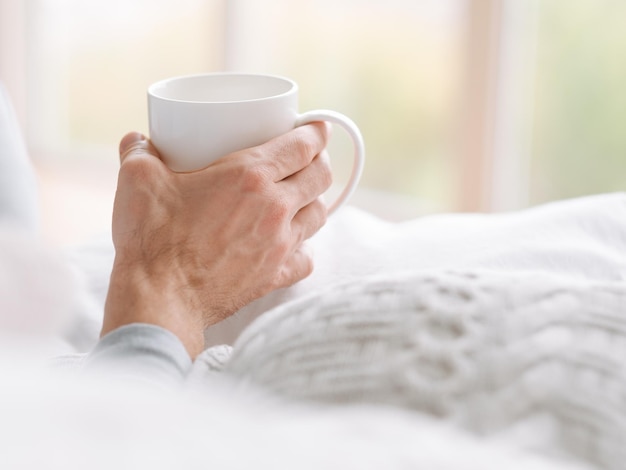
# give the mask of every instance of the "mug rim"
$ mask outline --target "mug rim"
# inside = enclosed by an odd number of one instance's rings
[[[256,73],[228,72],[209,72],[204,73],[181,75],[171,77],[154,82],[147,88],[147,94],[152,98],[164,101],[176,103],[199,104],[218,104],[241,103],[258,102],[275,99],[294,93],[298,91],[298,84],[293,80],[284,76],[279,75]],[[233,100],[188,100],[168,97],[161,95],[156,92],[157,88],[162,87],[170,83],[208,77],[226,77],[224,76],[251,78],[262,78],[275,80],[284,82],[289,84],[289,89],[284,92],[256,98]]]

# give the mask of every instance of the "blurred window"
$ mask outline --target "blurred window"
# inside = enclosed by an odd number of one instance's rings
[[[268,0],[236,0],[231,11],[236,27],[231,42],[228,66],[236,70],[249,70],[290,76],[300,84],[300,105],[303,110],[323,107],[338,110],[353,118],[364,134],[367,159],[361,187],[398,193],[429,201],[429,209],[438,210],[452,208],[456,199],[455,160],[460,95],[463,89],[463,40],[466,2],[461,0]],[[350,160],[341,157],[349,152],[349,144],[331,144],[331,160],[339,179],[346,173],[343,163]]]
[[[32,155],[46,181],[57,180],[56,188],[81,187],[84,191],[63,196],[57,205],[72,199],[74,215],[94,213],[87,194],[99,188],[109,202],[116,178],[116,147],[121,136],[129,130],[147,131],[145,90],[150,83],[169,76],[224,70],[278,74],[293,77],[300,85],[300,109],[330,108],[347,114],[359,125],[366,139],[367,163],[361,186],[362,194],[400,194],[402,199],[380,199],[391,208],[408,197],[416,215],[427,211],[516,209],[534,203],[591,193],[622,189],[626,167],[626,134],[620,128],[626,120],[626,98],[621,88],[626,81],[626,31],[621,24],[626,17],[626,3],[617,0],[221,0],[0,0],[0,76],[14,95]],[[331,144],[331,159],[339,182],[348,175],[350,142],[338,129]]]
[[[36,159],[55,158],[92,159],[100,155],[99,148],[107,152],[115,148],[122,135],[132,129],[146,131],[146,88],[152,81],[172,75],[192,73],[219,67],[221,62],[221,2],[203,0],[26,0],[27,63],[25,72],[28,85],[27,131],[31,149]]]
[[[532,147],[531,202],[535,203],[599,192],[626,190],[626,91],[626,2],[619,0],[572,0],[566,1],[551,0],[540,2],[538,29],[538,38]]]

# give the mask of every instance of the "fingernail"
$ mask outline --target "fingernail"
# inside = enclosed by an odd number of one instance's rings
[[[124,154],[134,146],[138,143],[147,140],[145,136],[138,132],[130,132],[123,137],[120,143],[119,147],[119,151],[120,155]]]

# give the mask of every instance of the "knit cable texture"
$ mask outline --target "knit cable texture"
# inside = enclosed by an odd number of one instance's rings
[[[346,284],[280,307],[259,318],[241,335],[223,372],[243,383],[258,385],[289,398],[336,403],[375,403],[395,406],[439,417],[477,434],[516,441],[520,446],[548,454],[560,455],[611,470],[623,469],[626,456],[626,288],[622,282],[591,282],[534,273],[501,274],[484,271],[461,272],[445,271],[404,274]]]

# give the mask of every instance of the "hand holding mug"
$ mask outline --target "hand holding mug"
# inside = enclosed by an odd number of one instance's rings
[[[113,237],[116,253],[106,304],[102,335],[129,323],[147,323],[164,327],[179,337],[193,358],[203,349],[205,328],[229,316],[250,302],[276,289],[289,286],[309,275],[314,262],[304,242],[322,227],[329,211],[319,198],[331,184],[331,172],[325,149],[328,142],[328,126],[319,120],[338,122],[346,128],[355,141],[355,163],[352,178],[343,193],[330,209],[334,210],[346,200],[358,182],[363,162],[363,143],[357,127],[344,116],[326,111],[297,115],[297,88],[292,81],[275,77],[219,74],[166,81],[149,88],[151,141],[138,134],[127,134],[120,146],[121,165],[113,213]],[[223,85],[216,90],[206,86],[208,82]]]
[[[203,349],[205,328],[231,315],[248,303],[278,288],[286,287],[308,276],[313,268],[313,261],[303,242],[314,234],[326,221],[327,210],[319,197],[331,184],[331,171],[323,150],[328,141],[328,127],[321,122],[300,127],[255,148],[234,152],[203,169],[186,173],[173,172],[166,167],[149,140],[138,134],[127,134],[120,146],[121,165],[113,213],[113,238],[116,254],[106,304],[102,335],[129,323],[147,323],[163,327],[176,334],[193,357]]]

